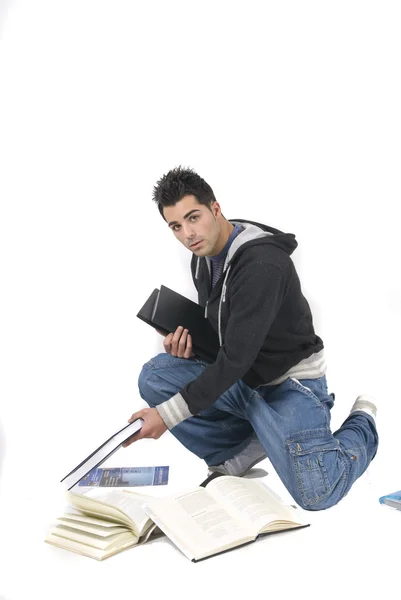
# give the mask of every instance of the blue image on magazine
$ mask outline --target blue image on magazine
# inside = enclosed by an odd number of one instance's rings
[[[103,487],[134,487],[141,486],[164,485],[168,484],[169,466],[157,466],[155,467],[137,467],[115,468],[95,468],[79,481],[78,486]]]
[[[379,498],[379,503],[384,504],[397,509],[401,511],[401,490],[399,491],[385,495]]]

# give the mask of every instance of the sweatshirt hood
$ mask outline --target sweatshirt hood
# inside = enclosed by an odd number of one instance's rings
[[[243,229],[234,240],[228,251],[224,268],[226,268],[235,256],[242,252],[245,246],[264,244],[271,244],[280,248],[290,256],[298,245],[294,234],[290,233],[284,233],[279,230],[266,225],[251,221],[239,219],[234,219],[229,221],[234,225],[239,224]]]
[[[224,265],[223,272],[227,270],[234,257],[237,257],[242,252],[245,247],[262,244],[271,244],[280,248],[290,256],[298,245],[294,234],[290,233],[286,233],[274,228],[257,222],[240,219],[230,219],[229,221],[234,225],[239,225],[244,229],[236,237],[229,248]],[[197,279],[199,270],[201,257],[197,257],[195,273]],[[208,267],[210,273],[210,258],[205,256]]]
[[[256,222],[239,219],[234,219],[229,221],[234,225],[240,225],[243,229],[234,239],[228,251],[223,269],[224,278],[221,290],[217,319],[218,333],[220,345],[223,344],[221,321],[221,316],[222,306],[225,301],[227,286],[227,281],[233,259],[240,255],[244,249],[254,245],[270,244],[278,247],[290,256],[298,245],[294,234],[288,233],[284,233],[274,228]],[[201,257],[197,257],[195,272],[195,278],[197,280],[201,261]],[[205,257],[207,266],[210,274],[211,270],[209,257]],[[204,315],[207,316],[207,302]]]

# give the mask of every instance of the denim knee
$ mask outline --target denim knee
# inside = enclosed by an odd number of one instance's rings
[[[138,378],[138,387],[140,395],[149,405],[149,406],[154,407],[163,402],[165,399],[160,393],[158,389],[161,385],[157,385],[158,376],[153,371],[148,369],[146,363],[142,368]]]
[[[303,509],[313,511],[324,510],[336,504],[346,493],[350,487],[348,461],[348,456],[340,447],[340,443],[323,429],[302,432],[286,442],[289,451],[293,476],[291,493],[296,501]]]

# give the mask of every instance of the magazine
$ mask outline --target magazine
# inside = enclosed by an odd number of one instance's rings
[[[111,468],[96,468],[92,470],[78,482],[78,487],[128,487],[149,486],[164,485],[168,484],[169,470],[169,466],[154,466],[152,467],[133,467]]]

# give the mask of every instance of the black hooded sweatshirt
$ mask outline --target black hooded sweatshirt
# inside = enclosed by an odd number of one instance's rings
[[[172,398],[159,406],[158,410],[169,429],[183,420],[209,407],[232,385],[241,379],[252,388],[273,382],[303,360],[323,350],[323,341],[315,334],[309,305],[302,293],[299,279],[290,256],[297,246],[295,236],[255,222],[236,219],[229,222],[234,225],[238,223],[244,228],[234,240],[229,249],[220,279],[212,290],[210,259],[193,255],[191,265],[193,280],[198,293],[199,304],[205,307],[205,314],[219,336],[220,348],[215,362],[207,366],[202,373]]]

